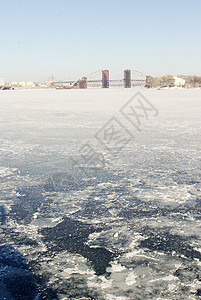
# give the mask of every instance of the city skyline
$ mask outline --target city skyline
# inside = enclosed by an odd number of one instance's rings
[[[111,78],[122,78],[123,70],[133,68],[144,72],[149,75],[158,76],[169,74],[201,75],[201,60],[200,56],[201,48],[200,33],[201,23],[200,18],[201,2],[197,0],[189,1],[185,0],[176,2],[172,0],[165,2],[161,5],[161,1],[155,0],[150,2],[145,0],[140,2],[136,1],[82,1],[73,2],[61,0],[56,1],[18,1],[11,0],[1,3],[0,19],[2,31],[1,38],[2,45],[1,50],[2,59],[1,63],[0,74],[7,81],[26,81],[45,82],[48,76],[53,75],[58,80],[76,79],[88,73],[101,69],[109,69]]]

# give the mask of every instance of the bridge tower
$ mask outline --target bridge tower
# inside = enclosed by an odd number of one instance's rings
[[[54,86],[54,82],[57,80],[55,78],[52,74],[51,76],[47,76],[47,86],[52,87]]]
[[[103,70],[102,73],[102,88],[109,88],[109,70]]]
[[[127,70],[129,69],[125,70],[124,71],[124,87],[127,88],[131,88],[131,70]]]
[[[82,89],[86,89],[87,87],[87,77],[82,77],[80,81],[79,79],[79,88]]]
[[[152,87],[153,83],[152,77],[148,75],[147,77],[146,75],[146,82],[145,86],[149,88]]]

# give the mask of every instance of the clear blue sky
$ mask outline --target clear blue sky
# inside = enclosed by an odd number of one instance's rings
[[[122,73],[125,68],[133,68],[154,76],[169,74],[194,74],[201,75],[201,0],[120,0],[78,0],[74,1],[62,0],[0,0],[0,17],[1,32],[0,41],[1,45],[0,54],[0,77],[4,77],[6,80],[45,81],[47,76],[52,74],[58,79],[75,79],[85,74],[101,69],[109,69],[113,78],[122,77]]]

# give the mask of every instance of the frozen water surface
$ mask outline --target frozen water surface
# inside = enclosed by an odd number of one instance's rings
[[[30,272],[41,279],[36,282],[35,292],[49,299],[56,299],[55,292],[59,299],[171,299],[199,299],[201,292],[201,229],[201,176],[200,172],[201,162],[201,89],[192,89],[148,90],[141,88],[124,89],[118,88],[109,89],[61,90],[32,90],[0,91],[0,205],[6,212],[6,223],[0,226],[0,242],[2,247],[8,244],[28,262]],[[139,91],[160,113],[156,116],[148,110],[148,117],[143,116],[143,110],[137,112],[141,115],[140,131],[119,111]],[[112,116],[125,130],[121,136],[124,141],[130,134],[134,136],[122,149],[115,151],[116,142],[107,130],[103,130]],[[0,287],[5,298],[15,292],[5,283],[10,273],[7,261],[0,257]],[[108,149],[105,144],[108,137],[114,144]],[[5,257],[5,249],[9,249],[8,257],[12,248],[2,248]],[[100,139],[96,139],[98,131]]]

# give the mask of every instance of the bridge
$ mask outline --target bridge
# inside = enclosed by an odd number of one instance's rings
[[[119,87],[123,86],[126,88],[130,88],[134,86],[145,86],[146,82],[148,76],[144,73],[136,70],[134,69],[126,69],[128,70],[124,70],[124,75],[123,79],[110,79],[109,76],[109,70],[98,70],[98,71],[87,74],[75,81],[71,80],[65,81],[52,81],[51,84],[52,85],[59,89],[65,89],[76,88],[85,89],[88,87],[97,87],[108,88],[111,86],[119,86]]]

